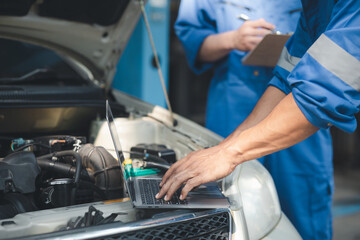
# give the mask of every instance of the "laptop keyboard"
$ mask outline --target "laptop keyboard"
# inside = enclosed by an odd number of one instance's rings
[[[159,185],[161,181],[161,179],[138,179],[139,186],[140,188],[140,192],[142,203],[146,205],[151,205],[178,204],[187,204],[187,200],[180,200],[179,197],[181,193],[182,188],[178,189],[176,193],[173,195],[172,199],[168,201],[164,201],[163,199],[156,199],[155,196],[159,191]]]

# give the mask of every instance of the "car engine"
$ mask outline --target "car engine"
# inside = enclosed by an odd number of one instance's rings
[[[64,136],[46,136],[25,140],[21,138],[13,139],[8,143],[9,147],[9,151],[4,158],[0,159],[0,219],[10,218],[20,213],[67,206],[84,203],[120,198],[126,196],[124,191],[122,175],[118,173],[120,167],[118,162],[105,148],[86,143],[86,137]],[[2,143],[2,149],[4,149],[4,143]]]

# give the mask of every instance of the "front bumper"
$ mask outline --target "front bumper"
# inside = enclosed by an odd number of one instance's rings
[[[301,237],[295,228],[286,216],[286,215],[282,213],[281,218],[279,222],[273,230],[267,235],[262,239],[264,240],[299,240],[303,239]]]

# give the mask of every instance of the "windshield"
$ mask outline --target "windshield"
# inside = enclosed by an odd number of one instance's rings
[[[86,83],[76,71],[70,67],[68,63],[54,51],[35,45],[23,42],[6,39],[0,39],[0,84],[20,84],[24,85],[31,84],[64,85],[62,84],[71,85],[81,85]]]

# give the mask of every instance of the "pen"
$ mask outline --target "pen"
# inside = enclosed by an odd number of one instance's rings
[[[237,18],[244,21],[248,21],[250,20],[249,16],[248,16],[245,14],[239,14],[241,15],[237,16]],[[271,29],[272,34],[281,34],[281,32],[276,30],[277,29],[273,29],[272,31]]]
[[[237,18],[243,20],[243,21],[247,21],[251,19],[246,15],[244,14],[240,14]]]

